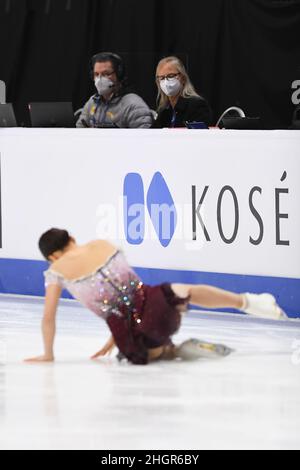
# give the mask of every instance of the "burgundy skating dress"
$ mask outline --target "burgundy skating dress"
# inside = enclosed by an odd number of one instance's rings
[[[69,291],[74,298],[97,315],[105,320],[109,327],[120,352],[131,362],[135,364],[148,364],[148,350],[171,343],[171,336],[179,329],[183,312],[187,310],[189,299],[178,298],[172,290],[169,283],[162,284],[154,287],[143,284],[137,275],[128,264],[122,252],[118,250],[107,262],[93,273],[78,279],[70,281],[51,269],[45,272],[45,286],[52,284],[57,284]]]

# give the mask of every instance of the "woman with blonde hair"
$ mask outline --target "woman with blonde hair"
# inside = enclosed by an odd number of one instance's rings
[[[186,122],[202,122],[208,126],[211,124],[211,110],[206,100],[197,93],[189,77],[184,65],[179,58],[172,56],[164,58],[160,61],[157,67],[156,77],[156,81],[158,89],[158,115],[153,127],[158,128],[170,127],[168,128],[186,127]]]

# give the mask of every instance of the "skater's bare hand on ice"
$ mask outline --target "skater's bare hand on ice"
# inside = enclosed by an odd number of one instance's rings
[[[105,357],[103,356],[109,355],[111,354],[114,348],[114,344],[112,347],[104,347],[90,358],[93,360],[94,360],[100,357]]]
[[[54,356],[51,356],[44,355],[36,357],[35,357],[27,359],[26,358],[24,362],[29,363],[45,363],[54,362]]]
[[[115,346],[115,343],[113,338],[112,336],[102,349],[92,356],[91,359],[94,360],[100,357],[103,357],[111,354]]]
[[[92,356],[91,359],[94,360],[100,357],[103,357],[107,355],[111,354],[111,351],[106,348],[102,348],[102,349]]]

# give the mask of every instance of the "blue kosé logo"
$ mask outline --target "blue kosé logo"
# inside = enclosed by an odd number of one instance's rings
[[[139,245],[143,243],[146,233],[146,207],[158,238],[163,247],[168,247],[172,240],[177,226],[177,212],[174,201],[167,184],[161,173],[157,172],[154,176],[149,187],[146,197],[143,179],[139,173],[130,173],[125,177],[123,190],[124,204],[124,225],[126,238],[129,244],[134,245]]]

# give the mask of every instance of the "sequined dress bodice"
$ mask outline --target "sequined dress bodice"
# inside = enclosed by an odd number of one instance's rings
[[[72,281],[66,279],[61,275],[50,269],[44,273],[45,277],[45,286],[52,284],[57,284],[69,291],[71,295],[83,305],[104,319],[107,319],[110,314],[118,314],[121,305],[125,305],[130,306],[133,297],[137,289],[141,288],[142,284],[141,280],[129,265],[125,257],[121,251],[117,251],[106,263],[91,274]]]

